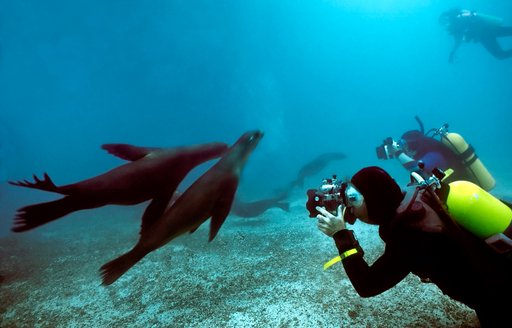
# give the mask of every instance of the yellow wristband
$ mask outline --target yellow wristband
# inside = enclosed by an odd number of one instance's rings
[[[341,257],[339,256],[337,256],[335,257],[329,261],[324,264],[323,269],[326,270],[330,267],[336,263],[341,261]]]
[[[357,249],[355,248],[343,252],[340,256],[337,256],[332,259],[324,264],[323,269],[324,267],[324,271],[333,265],[354,254],[358,253]]]
[[[355,248],[348,250],[344,252],[340,255],[341,259],[342,260],[348,257],[357,253],[358,253],[357,249]]]

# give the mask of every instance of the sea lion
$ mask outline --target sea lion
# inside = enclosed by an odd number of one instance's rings
[[[240,200],[239,198],[235,198],[231,209],[231,213],[243,218],[255,217],[263,213],[269,209],[275,207],[280,208],[285,211],[289,211],[289,203],[282,201],[288,196],[284,193],[275,197],[248,202]]]
[[[309,176],[311,176],[318,173],[328,165],[330,161],[345,159],[346,155],[340,152],[331,152],[329,153],[325,153],[318,156],[311,161],[304,165],[299,171],[296,179],[289,185],[303,188],[304,179]]]
[[[132,162],[120,166],[98,176],[72,184],[61,186],[56,186],[46,172],[42,181],[34,175],[34,182],[24,181],[8,182],[13,185],[53,192],[66,195],[59,200],[22,207],[17,212],[12,231],[21,232],[29,230],[64,216],[75,211],[100,207],[108,204],[129,205],[137,204],[152,199],[145,211],[142,218],[143,225],[161,216],[164,212],[171,197],[179,184],[192,169],[203,162],[219,157],[228,149],[228,145],[224,143],[213,142],[204,144],[170,148],[152,148],[140,147],[124,144],[106,144],[101,147],[116,156]]]
[[[231,208],[230,213],[244,218],[255,217],[263,213],[267,210],[271,208],[280,208],[285,211],[289,211],[289,203],[283,200],[288,197],[287,193],[282,193],[277,196],[269,198],[262,199],[255,201],[243,201],[236,196],[235,197]],[[172,206],[173,203],[178,199],[182,192],[176,191],[172,197],[169,203],[168,207]]]
[[[151,225],[142,226],[139,241],[132,250],[102,266],[100,270],[103,285],[109,285],[114,282],[147,254],[165,245],[177,237],[187,232],[193,232],[211,216],[209,241],[213,240],[227,217],[230,210],[239,181],[241,172],[249,156],[263,136],[261,131],[252,131],[244,133],[219,161],[193,183],[174,203],[166,212]]]

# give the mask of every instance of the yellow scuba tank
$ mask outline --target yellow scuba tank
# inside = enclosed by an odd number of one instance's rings
[[[512,209],[498,199],[475,184],[468,181],[456,181],[449,184],[449,190],[446,201],[447,211],[456,223],[476,236],[483,239],[488,239],[493,236],[500,234],[510,235],[507,237],[512,238]]]
[[[411,182],[417,181],[418,188],[429,191],[444,209],[444,213],[455,223],[478,238],[482,239],[496,252],[504,255],[512,261],[512,210],[509,205],[504,203],[474,183],[462,180],[452,182],[447,185],[441,182],[445,175],[442,171],[435,169],[432,176],[426,180],[418,173],[414,172],[411,173]]]
[[[447,125],[445,125],[438,131],[442,142],[456,154],[461,157],[467,173],[471,175],[474,181],[485,190],[491,190],[495,185],[495,180],[483,164],[476,154],[472,146],[469,145],[460,134],[450,132],[446,131]]]
[[[508,206],[472,182],[466,181],[456,181],[449,184],[449,189],[446,201],[447,211],[451,218],[459,225],[479,238],[484,239],[487,244],[499,254],[503,254],[507,257],[512,260],[512,209]]]

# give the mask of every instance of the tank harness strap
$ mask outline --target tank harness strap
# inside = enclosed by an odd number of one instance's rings
[[[461,158],[465,166],[468,167],[472,165],[478,158],[478,157],[475,152],[474,148],[470,145],[469,146],[464,152],[459,155]]]

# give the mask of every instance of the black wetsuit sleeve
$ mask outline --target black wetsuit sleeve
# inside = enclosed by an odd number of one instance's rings
[[[369,297],[377,295],[393,287],[406,277],[410,272],[400,260],[399,256],[394,254],[394,252],[386,247],[385,253],[370,266],[364,259],[362,250],[355,254],[349,256],[343,259],[342,263],[347,274],[353,286],[361,297]],[[337,233],[333,236],[336,243],[340,256],[350,248],[361,249],[358,243],[352,245],[346,244],[347,232]]]

